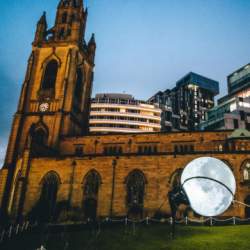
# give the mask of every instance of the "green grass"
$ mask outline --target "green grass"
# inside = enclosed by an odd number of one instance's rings
[[[96,238],[96,234],[90,230],[85,230],[77,232],[60,233],[54,234],[50,233],[49,236],[45,234],[40,233],[25,235],[16,239],[4,246],[0,246],[0,250],[13,250],[17,249],[28,250],[35,250],[39,246],[41,242],[45,243],[46,249],[49,250],[88,250],[160,250],[243,250],[249,250],[250,246],[249,242],[250,238],[250,225],[236,226],[226,226],[222,227],[218,226],[211,227],[193,226],[177,226],[175,239],[171,239],[170,232],[170,227],[166,225],[161,224],[159,225],[151,225],[147,226],[143,225],[136,225],[135,230],[132,226],[115,226],[101,229],[101,233]],[[66,248],[65,242],[68,242],[68,247]]]

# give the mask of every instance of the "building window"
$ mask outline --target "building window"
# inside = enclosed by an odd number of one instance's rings
[[[239,124],[238,119],[235,119],[233,120],[234,124],[234,129],[235,129],[239,128]]]
[[[70,23],[72,23],[72,22],[76,21],[76,17],[74,13],[73,15],[72,13]]]
[[[60,181],[58,175],[54,172],[50,172],[43,178],[42,183],[42,185],[40,198],[39,203],[39,220],[46,221],[52,220],[55,213],[55,212],[57,196]]]
[[[178,153],[183,154],[190,153],[194,152],[194,145],[190,144],[181,144],[179,145],[174,145],[174,153]]]
[[[83,94],[83,77],[82,70],[78,68],[77,71],[76,78],[76,82],[74,94],[75,100],[76,101],[79,103],[81,103],[81,101]]]
[[[77,145],[75,148],[75,155],[81,157],[79,156],[83,156],[84,152],[83,151],[83,146],[81,145]]]
[[[92,198],[96,199],[97,197],[100,184],[101,183],[99,174],[96,171],[92,170],[94,171],[90,171],[85,178],[84,189],[84,198]]]
[[[105,155],[118,155],[123,153],[123,151],[121,146],[106,146],[108,147],[104,147],[104,151],[103,151]]]
[[[157,153],[158,151],[158,149],[156,145],[152,146],[153,145],[146,145],[144,146],[138,146],[138,153],[143,154],[150,154]]]
[[[145,185],[146,183],[144,174],[140,171],[138,170],[134,170],[136,171],[131,172],[126,179],[126,181],[127,197],[126,195],[127,206],[129,209],[128,213],[131,214],[138,214],[138,213],[142,215],[143,209],[145,190]]]
[[[56,80],[58,68],[58,64],[56,60],[51,60],[47,65],[45,70],[41,86],[41,89],[46,90],[50,89],[54,89],[55,87]]]
[[[172,190],[173,190],[179,187],[181,183],[181,176],[183,169],[177,169],[170,177],[170,178],[169,182]]]
[[[67,22],[67,12],[64,12],[62,16],[62,22],[63,24]]]
[[[87,218],[95,219],[97,215],[98,198],[98,194],[101,183],[101,178],[99,174],[99,173],[94,170],[91,170],[86,176],[84,181],[83,190],[83,204],[84,216]]]
[[[39,128],[33,132],[31,136],[32,136],[32,145],[38,145],[43,146],[47,144],[48,136],[44,129],[40,128]]]
[[[218,151],[222,152],[223,150],[223,145],[221,143],[218,147]]]
[[[58,38],[61,39],[64,37],[65,29],[63,28],[61,28],[58,35]]]
[[[244,164],[243,169],[243,177],[244,181],[249,181],[250,179],[250,161],[248,161]]]
[[[67,36],[71,36],[71,29],[68,29],[67,32]]]

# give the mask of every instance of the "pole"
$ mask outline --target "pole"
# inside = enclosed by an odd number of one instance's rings
[[[112,186],[111,197],[110,212],[110,218],[112,218],[113,212],[113,203],[114,197],[115,183],[116,167],[117,161],[115,160],[113,160],[112,165],[113,169],[112,180]]]

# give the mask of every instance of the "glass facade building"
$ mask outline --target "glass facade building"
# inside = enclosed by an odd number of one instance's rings
[[[232,129],[236,129],[241,128],[250,130],[250,64],[247,64],[234,72],[227,77],[228,85],[228,95],[223,97],[218,100],[218,106],[215,107],[207,112],[206,121],[201,124],[201,130],[211,130]]]
[[[249,63],[231,74],[228,77],[228,93],[229,95],[232,94],[239,92],[245,89],[250,88],[250,63]]]
[[[159,92],[157,93],[149,99],[150,102],[159,104],[162,109],[162,131],[177,130],[195,130],[199,129],[200,123],[205,120],[206,112],[210,109],[214,107],[214,98],[219,92],[219,82],[200,75],[192,72],[190,72],[178,81],[176,82],[176,86],[171,90],[167,90],[163,92]]]
[[[207,117],[206,121],[202,122],[200,126],[201,130],[214,130],[237,129],[250,129],[250,97],[244,98],[243,98],[235,96],[226,101],[217,105],[217,106],[207,112]]]

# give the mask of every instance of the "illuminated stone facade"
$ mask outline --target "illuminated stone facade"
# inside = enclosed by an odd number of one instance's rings
[[[23,86],[19,106],[14,118],[4,167],[0,172],[0,191],[1,215],[6,216],[6,212],[14,219],[22,219],[27,217],[44,220],[56,219],[61,220],[71,219],[80,220],[87,217],[105,216],[153,216],[157,214],[170,215],[170,209],[166,198],[170,189],[177,184],[182,170],[191,160],[201,156],[212,156],[225,161],[232,170],[237,180],[236,200],[249,202],[250,160],[250,136],[247,131],[193,132],[153,133],[132,134],[87,135],[89,107],[93,76],[95,45],[94,36],[86,46],[80,38],[85,26],[87,14],[82,5],[81,1],[60,1],[55,27],[48,31],[44,15],[39,22],[26,76]],[[224,216],[250,216],[248,210],[233,204]]]

